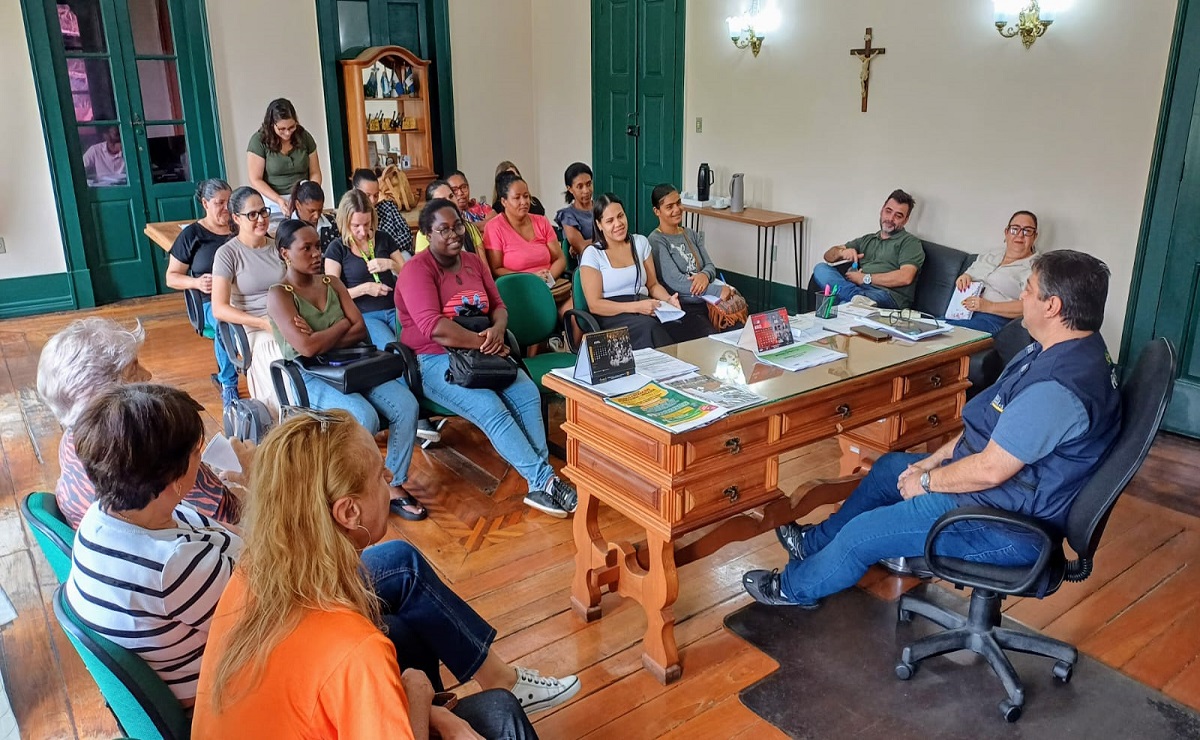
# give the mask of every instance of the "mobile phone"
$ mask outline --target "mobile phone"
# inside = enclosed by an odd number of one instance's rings
[[[866,326],[859,325],[850,327],[852,332],[876,342],[888,341],[892,336],[881,330]]]

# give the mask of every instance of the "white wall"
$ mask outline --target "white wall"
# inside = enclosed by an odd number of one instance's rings
[[[535,190],[551,215],[563,206],[563,175],[567,166],[576,161],[591,163],[592,152],[591,129],[590,3],[586,0],[532,0],[533,35],[537,42],[534,48],[533,85],[537,100],[536,121],[536,172],[522,172],[538,185]]]
[[[1002,39],[993,27],[991,0],[913,0],[903,3],[862,0],[780,2],[784,25],[767,39],[758,59],[730,44],[723,19],[745,4],[739,0],[689,0],[687,14],[684,156],[686,184],[691,188],[699,162],[708,161],[717,171],[718,192],[724,193],[731,171],[746,172],[747,204],[807,215],[804,279],[824,249],[877,228],[877,213],[888,191],[902,186],[919,200],[910,228],[918,236],[973,252],[1000,245],[1005,221],[1015,209],[1033,209],[1041,218],[1040,248],[1077,248],[1105,259],[1113,273],[1103,333],[1113,351],[1119,346],[1177,0],[1079,0],[1027,51],[1017,39]],[[708,245],[725,268],[753,275],[753,231],[708,220]],[[873,63],[868,114],[861,114],[857,64],[848,51],[862,46],[863,28],[869,25],[886,53]],[[792,274],[790,235],[780,238],[776,276]],[[704,132],[693,133],[697,116],[704,118]]]
[[[5,71],[0,77],[0,98],[9,113],[0,116],[0,208],[0,237],[4,238],[6,253],[0,255],[0,279],[59,273],[66,270],[66,265],[47,153],[38,106],[21,8],[19,2],[0,2],[0,69]]]
[[[537,99],[533,87],[533,24],[529,0],[510,0],[481,2],[477,0],[450,0],[449,9],[455,120],[459,168],[465,172],[471,184],[473,198],[490,200],[496,165],[503,160],[512,160],[532,179],[537,171],[535,148]],[[537,194],[536,182],[530,181],[531,187]]]
[[[249,2],[245,0],[207,0],[209,33],[222,142],[228,180],[235,187],[247,183],[246,146],[251,136],[261,126],[267,105],[273,98],[284,97],[293,103],[301,123],[315,139],[327,184],[329,176],[329,146],[319,54],[315,2]],[[326,185],[327,197],[333,190]]]

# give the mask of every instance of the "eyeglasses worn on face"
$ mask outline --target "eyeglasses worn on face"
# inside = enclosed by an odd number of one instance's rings
[[[1032,227],[1009,226],[1006,231],[1009,235],[1016,236],[1023,235],[1028,237],[1035,235],[1038,233],[1036,228]]]
[[[268,218],[271,210],[265,207],[257,210],[242,212],[237,214],[251,221],[255,221]]]
[[[466,224],[461,221],[456,221],[453,225],[445,226],[434,229],[433,232],[442,238],[447,237],[452,231],[459,236],[466,234]]]
[[[464,184],[460,186],[449,186],[452,192],[457,193],[464,193],[469,191],[469,184]]]

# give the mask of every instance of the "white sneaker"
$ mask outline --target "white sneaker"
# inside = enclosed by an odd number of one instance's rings
[[[857,295],[852,297],[849,303],[850,305],[866,307],[876,307],[877,303],[873,300],[863,295]]]
[[[575,696],[580,688],[579,679],[574,675],[558,678],[541,676],[538,671],[516,666],[518,679],[512,690],[527,715],[546,710],[563,703]]]
[[[428,419],[421,419],[417,421],[416,435],[418,438],[430,443],[434,443],[439,442],[441,438],[440,432]]]

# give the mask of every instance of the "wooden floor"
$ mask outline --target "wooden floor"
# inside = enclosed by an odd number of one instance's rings
[[[454,421],[445,431],[444,446],[414,455],[410,487],[432,508],[430,521],[412,523],[393,517],[392,533],[417,545],[448,582],[499,630],[495,649],[503,658],[553,674],[578,673],[584,685],[578,699],[537,719],[536,727],[543,738],[754,737],[758,740],[783,736],[738,703],[737,691],[774,670],[775,662],[723,629],[722,617],[748,603],[739,582],[745,569],[782,566],[783,552],[768,534],[681,568],[676,632],[683,661],[683,680],[664,688],[641,669],[638,641],[646,621],[636,607],[610,593],[604,597],[605,618],[585,625],[567,608],[573,557],[570,521],[548,518],[521,505],[521,479],[493,454],[486,440],[467,424]],[[1083,651],[1200,710],[1200,523],[1193,483],[1200,480],[1200,444],[1165,436],[1113,516],[1092,577],[1044,601],[1013,599],[1006,613],[1029,625],[1078,645]],[[14,710],[26,738],[112,738],[118,730],[89,675],[54,621],[49,605],[54,578],[19,516],[17,502],[28,490],[51,490],[58,473],[56,446],[61,432],[34,392],[37,356],[47,337],[82,313],[0,321],[0,580],[19,612],[19,619],[0,636],[0,658]],[[211,345],[190,332],[180,296],[125,303],[89,312],[131,322],[140,316],[148,332],[142,362],[159,381],[181,386],[206,406],[210,431],[218,427],[220,400],[208,377],[213,368]],[[780,468],[785,491],[808,479],[836,474],[836,445],[824,443],[799,452]],[[912,583],[875,570],[859,585],[892,600]],[[611,533],[630,532],[609,510],[600,519]]]

